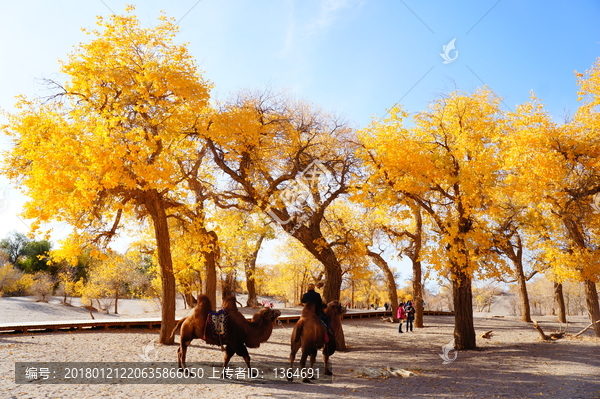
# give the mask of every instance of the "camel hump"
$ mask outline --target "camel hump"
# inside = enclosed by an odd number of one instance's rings
[[[224,299],[222,308],[225,309],[232,311],[238,311],[237,305],[236,302],[236,298],[233,296],[228,296]]]
[[[313,302],[308,302],[306,303],[305,303],[303,308],[301,312],[301,316],[303,317],[307,317],[312,315],[316,315],[316,304]]]
[[[211,310],[212,306],[212,304],[209,298],[209,297],[204,294],[199,294],[197,298],[197,302],[196,307],[207,309]]]

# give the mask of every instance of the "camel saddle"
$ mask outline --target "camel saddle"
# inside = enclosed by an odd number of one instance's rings
[[[221,341],[227,338],[227,321],[228,313],[226,309],[222,309],[218,311],[210,311],[208,315],[206,324],[205,329],[205,338],[207,343],[219,345]]]

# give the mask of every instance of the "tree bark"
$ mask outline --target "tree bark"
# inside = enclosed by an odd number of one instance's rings
[[[246,263],[245,268],[246,284],[248,292],[248,297],[247,301],[246,306],[250,307],[254,307],[258,306],[255,277],[254,276],[258,254],[262,245],[265,236],[264,234],[259,237],[256,244],[255,249],[250,258]]]
[[[206,231],[206,247],[201,251],[205,260],[206,277],[204,283],[204,292],[211,302],[212,306],[216,308],[217,275],[216,270],[217,259],[219,255],[218,240],[217,234],[213,231]]]
[[[221,290],[223,302],[228,296],[236,296],[235,287],[236,279],[236,275],[235,270],[231,270],[225,274],[225,278],[222,282]]]
[[[342,268],[332,248],[327,243],[320,230],[320,222],[321,218],[316,218],[309,226],[301,225],[286,224],[282,226],[285,230],[295,238],[319,261],[323,264],[325,272],[325,283],[323,287],[323,300],[327,303],[335,300],[339,301],[342,281]],[[340,326],[336,334],[336,344],[340,344],[339,350],[346,348],[343,329],[340,322]]]
[[[188,292],[184,292],[186,293],[180,293],[184,303],[184,309],[192,308],[190,301],[192,294]]]
[[[535,323],[534,321],[533,325],[536,330],[537,330],[540,335],[540,338],[543,340],[549,340],[550,338],[546,335],[536,321]]]
[[[553,282],[554,292],[554,297],[557,308],[557,315],[559,323],[567,323],[566,314],[566,310],[563,292],[563,287],[561,283]]]
[[[521,238],[515,226],[510,227],[510,233],[507,240],[502,242],[499,246],[500,251],[510,259],[514,266],[514,275],[518,285],[521,313],[521,320],[525,322],[532,322],[531,315],[531,308],[530,306],[526,282],[528,278],[525,274],[523,264],[523,246]],[[513,245],[511,237],[515,237],[516,241]],[[531,278],[535,273],[528,277]]]
[[[323,289],[323,298],[326,303],[340,299],[341,286],[342,280],[342,268],[332,248],[328,245],[320,230],[318,224],[312,224],[309,228],[303,225],[297,228],[289,225],[292,223],[282,226],[288,233],[296,228],[293,235],[324,267],[325,273],[325,283]]]
[[[423,296],[422,273],[422,268],[420,259],[421,255],[421,251],[423,244],[423,221],[420,207],[412,201],[410,205],[415,221],[416,227],[415,232],[411,237],[413,241],[413,246],[410,255],[412,263],[413,277],[412,281],[413,287],[413,306],[415,309],[415,317],[414,324],[416,328],[424,328],[423,311]]]
[[[415,309],[415,315],[414,326],[417,328],[424,328],[423,307],[423,298],[422,275],[422,271],[421,262],[413,260],[412,264],[413,272],[413,278],[412,282],[413,286],[413,305]]]
[[[345,342],[345,338],[342,325],[342,315],[338,315],[340,319],[339,322],[336,326],[336,331],[334,331],[335,338],[336,344],[336,350],[344,352],[348,350],[347,349]]]
[[[599,320],[594,323],[589,324],[588,326],[576,334],[575,333],[574,337],[578,337],[590,328],[595,324],[596,324],[600,323],[600,320]]]
[[[458,266],[453,264],[452,271],[452,281],[455,318],[455,327],[454,331],[455,345],[455,349],[460,350],[465,350],[476,349],[476,336],[474,328],[472,301],[472,286],[471,277]]]
[[[595,283],[586,277],[583,280],[584,285],[587,309],[592,323],[594,327],[595,336],[600,337],[600,325],[595,321],[600,320],[600,309],[598,295]],[[587,251],[588,249],[583,231],[580,224],[571,216],[567,215],[563,220],[564,224],[566,227],[570,238],[575,245],[583,251]],[[583,270],[579,268],[579,272],[583,274]]]
[[[90,300],[90,304],[88,308],[89,310],[90,315],[92,319],[96,319],[95,318],[93,314],[93,300]]]
[[[176,292],[175,281],[172,264],[170,241],[170,236],[167,219],[166,210],[158,192],[153,190],[148,192],[145,205],[152,219],[154,227],[156,243],[157,243],[158,261],[161,269],[162,291],[161,327],[159,335],[159,342],[168,345],[173,344],[175,338],[171,338],[171,332],[175,326],[175,296]]]
[[[523,268],[522,261],[519,259],[515,264],[515,272],[517,280],[520,300],[521,312],[521,320],[525,322],[532,322],[530,306],[529,301],[526,281],[526,277]]]
[[[396,283],[394,277],[393,273],[388,264],[383,257],[379,254],[372,251],[367,251],[367,255],[371,257],[373,261],[383,272],[386,278],[386,286],[391,300],[392,312],[393,321],[398,322],[396,309],[398,308],[398,299]]]
[[[515,232],[517,242],[516,243],[517,252],[515,252],[511,244],[509,242],[506,248],[510,251],[509,256],[513,262],[515,269],[515,275],[517,280],[519,292],[521,309],[521,320],[525,322],[532,322],[531,317],[531,313],[526,282],[527,278],[524,271],[523,264],[523,245],[519,234]]]
[[[119,286],[116,290],[115,298],[114,313],[114,314],[118,314],[118,307],[119,291],[120,287]]]
[[[600,337],[600,323],[597,322],[600,320],[600,307],[598,295],[595,282],[585,278],[584,283],[586,303],[588,310],[590,314],[591,321],[596,337]]]

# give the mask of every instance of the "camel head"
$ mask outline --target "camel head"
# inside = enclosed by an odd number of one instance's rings
[[[269,307],[264,307],[259,310],[259,312],[255,313],[252,318],[252,321],[257,321],[261,319],[265,319],[268,320],[273,323],[281,315],[281,311],[276,309],[273,309]]]
[[[333,301],[332,301],[327,304],[327,308],[331,311],[333,311],[337,313],[338,314],[342,314],[346,313],[347,310],[345,306],[342,305],[339,301],[335,300]]]

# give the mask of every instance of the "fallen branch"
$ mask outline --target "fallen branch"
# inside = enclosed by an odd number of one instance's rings
[[[549,337],[543,332],[542,328],[538,325],[537,321],[534,321],[533,324],[534,328],[537,330],[540,335],[542,340],[549,340]]]
[[[554,340],[558,339],[563,338],[565,334],[564,332],[552,333],[548,335],[545,334],[542,329],[538,324],[537,321],[534,321],[533,325],[540,335],[542,340]]]
[[[354,370],[357,375],[361,377],[372,378],[380,378],[401,377],[406,378],[415,375],[413,372],[406,370],[388,366],[389,367],[372,368],[364,367]]]
[[[491,330],[481,335],[481,339],[482,338],[488,339],[491,338],[493,334],[493,330]]]
[[[578,337],[579,336],[592,327],[594,324],[599,323],[600,323],[600,320],[597,321],[592,323],[585,328],[581,331],[578,333],[574,335],[574,337]]]

